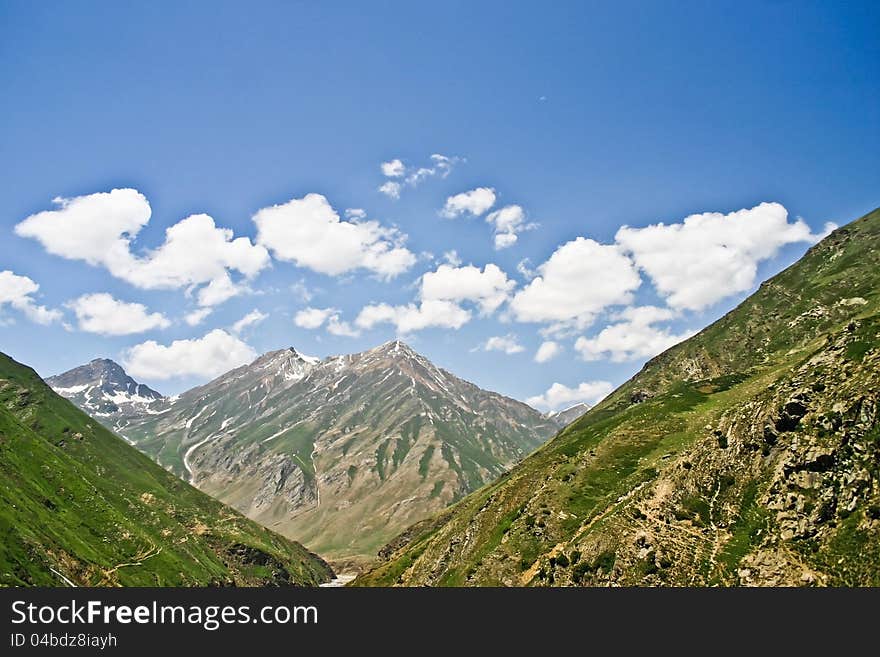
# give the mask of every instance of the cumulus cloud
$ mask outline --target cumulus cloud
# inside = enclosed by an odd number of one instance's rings
[[[378,191],[383,194],[394,200],[400,199],[401,190],[402,186],[401,183],[393,181],[387,181],[378,187]]]
[[[253,361],[257,355],[253,349],[240,339],[221,329],[215,329],[200,338],[176,340],[169,345],[163,345],[151,340],[133,346],[124,353],[123,364],[126,370],[134,377],[150,380],[163,380],[177,377],[194,376],[205,378],[212,378],[230,370]]]
[[[239,334],[245,329],[256,325],[264,321],[269,316],[256,309],[254,309],[233,324],[231,328],[235,334]]]
[[[355,321],[356,326],[362,329],[370,329],[379,324],[386,323],[394,325],[399,334],[406,334],[432,327],[458,329],[470,320],[470,312],[452,301],[436,300],[423,301],[417,305],[413,304],[394,306],[384,303],[365,306],[361,311]]]
[[[525,349],[518,341],[517,337],[512,334],[508,334],[503,336],[492,336],[481,346],[484,351],[500,351],[506,354],[510,355],[523,352]]]
[[[219,305],[231,298],[243,293],[247,290],[246,286],[234,283],[228,275],[224,273],[213,279],[205,286],[199,289],[197,299],[200,306],[207,307]]]
[[[151,209],[145,197],[135,189],[114,189],[109,192],[69,198],[56,197],[53,202],[58,208],[31,215],[15,226],[15,234],[38,240],[49,253],[66,258],[83,260],[92,265],[105,265],[113,271],[124,274],[131,264],[130,241],[150,221]]]
[[[629,304],[633,293],[642,281],[631,260],[615,246],[600,244],[590,239],[579,237],[558,248],[549,259],[537,268],[537,276],[512,299],[510,306],[515,318],[522,322],[548,323],[550,333],[562,333],[573,328],[584,329],[593,322],[597,313],[610,306]]]
[[[515,285],[498,266],[490,263],[481,269],[472,265],[461,267],[443,263],[435,271],[425,273],[420,280],[418,303],[394,306],[386,303],[370,304],[362,309],[355,321],[355,325],[362,329],[370,329],[379,324],[386,323],[394,325],[400,335],[432,327],[459,328],[471,319],[471,312],[461,305],[466,302],[475,304],[481,315],[489,315],[508,299]],[[453,259],[457,261],[457,254],[452,253]]]
[[[210,284],[215,289],[200,296],[201,305],[213,305],[229,298],[233,284],[228,272],[237,271],[246,279],[253,278],[270,263],[268,252],[261,246],[252,244],[247,237],[234,238],[233,230],[219,228],[210,216],[203,214],[189,216],[168,228],[162,245],[141,255],[132,252],[132,242],[150,219],[151,209],[145,197],[135,189],[115,189],[110,192],[69,198],[56,198],[53,202],[59,207],[29,216],[14,228],[17,235],[38,240],[49,253],[104,267],[114,276],[142,289],[173,289]],[[225,290],[226,294],[216,294],[219,289]]]
[[[352,337],[356,337],[361,333],[347,322],[342,320],[338,309],[334,308],[316,308],[308,307],[296,313],[294,319],[294,323],[299,327],[311,330],[317,329],[326,324],[327,332],[334,336]]]
[[[554,411],[580,403],[585,403],[592,406],[599,402],[613,390],[613,386],[609,381],[599,381],[581,382],[575,389],[559,383],[553,383],[545,393],[526,399],[526,403],[536,408],[547,411]]]
[[[801,218],[789,223],[787,210],[779,203],[763,203],[750,209],[744,209],[727,214],[707,213],[690,215],[680,223],[666,225],[661,223],[641,228],[621,227],[616,234],[616,241],[634,260],[638,267],[650,277],[656,289],[673,308],[700,310],[730,295],[747,291],[755,285],[758,263],[772,257],[785,245],[799,242],[812,243],[821,239],[822,235],[815,235]]]
[[[37,324],[47,325],[62,318],[62,312],[36,303],[33,295],[39,291],[39,285],[27,276],[19,276],[8,270],[0,272],[0,310],[7,304],[18,311],[23,313],[29,319]]]
[[[406,179],[407,185],[416,186],[427,178],[434,177],[446,178],[449,174],[455,165],[462,161],[460,157],[452,156],[452,157],[434,153],[430,157],[430,165],[418,168],[407,173]]]
[[[517,271],[522,277],[528,281],[530,281],[538,275],[531,266],[531,260],[528,258],[524,258],[518,262],[516,267]]]
[[[344,212],[345,217],[349,219],[361,220],[366,218],[367,214],[365,210],[361,208],[347,208]]]
[[[441,154],[432,154],[428,166],[408,167],[399,159],[394,159],[390,161],[381,163],[380,167],[384,176],[395,180],[387,180],[378,188],[379,192],[384,194],[393,200],[397,200],[400,196],[404,186],[415,187],[427,179],[433,177],[446,178],[457,163],[462,162],[462,158],[446,156]]]
[[[550,340],[551,341],[544,341],[539,347],[534,357],[535,362],[542,363],[548,362],[557,356],[562,352],[563,348],[558,342]]]
[[[446,263],[454,267],[459,267],[462,263],[462,261],[456,250],[451,250],[443,253],[443,258]]]
[[[105,335],[116,336],[140,333],[155,329],[167,328],[172,323],[160,312],[149,312],[145,305],[138,303],[131,303],[118,300],[108,293],[95,293],[83,295],[67,303],[76,316],[80,330]]]
[[[495,233],[494,240],[495,250],[501,250],[509,247],[517,242],[519,233],[539,227],[534,223],[526,223],[526,215],[522,207],[518,205],[508,205],[487,215],[486,221],[493,225]]]
[[[338,310],[334,308],[318,308],[308,307],[297,312],[294,318],[295,325],[301,328],[312,330],[321,327],[328,318],[335,314],[338,314]]]
[[[201,324],[213,311],[213,309],[209,307],[204,307],[192,311],[184,316],[185,323],[190,326],[195,326]]]
[[[488,263],[482,270],[472,265],[457,267],[447,264],[440,265],[435,271],[426,273],[422,278],[420,297],[423,301],[439,300],[457,302],[469,301],[476,304],[484,315],[490,314],[506,301],[516,284],[496,264]]]
[[[357,337],[360,335],[360,331],[351,326],[348,321],[344,321],[337,315],[335,315],[330,317],[327,323],[327,332],[332,335],[344,337]]]
[[[252,217],[258,229],[257,243],[271,250],[275,257],[329,275],[337,275],[358,269],[365,269],[384,279],[390,279],[409,269],[416,261],[416,256],[402,245],[407,237],[394,228],[383,226],[376,221],[343,221],[323,195],[311,193],[300,199],[293,199],[284,204],[261,209]]]
[[[405,164],[399,159],[394,159],[390,161],[381,163],[380,167],[383,175],[385,176],[394,178],[403,176],[405,172]]]
[[[446,218],[454,218],[467,213],[473,216],[480,216],[492,207],[496,200],[496,194],[494,188],[480,187],[469,191],[460,193],[447,198],[444,207],[439,213]]]
[[[670,309],[651,306],[627,308],[613,317],[620,322],[605,327],[593,338],[579,337],[575,344],[575,348],[584,360],[591,361],[609,359],[613,362],[621,362],[651,357],[659,353],[693,335],[692,330],[675,335],[667,328],[658,328],[653,324],[672,319],[677,315]]]

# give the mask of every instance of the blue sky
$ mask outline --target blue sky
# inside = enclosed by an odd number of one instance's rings
[[[0,161],[0,291],[0,349],[49,376],[98,356],[112,356],[162,392],[177,392],[250,355],[289,345],[318,356],[364,350],[401,334],[418,350],[461,377],[546,408],[597,397],[638,370],[649,354],[717,318],[744,298],[760,281],[796,260],[831,222],[842,224],[878,206],[880,127],[880,11],[876,3],[330,3],[150,3],[0,3]],[[189,231],[164,252],[165,230],[201,213],[211,216],[183,224]],[[538,364],[533,358],[543,342],[555,342],[557,356]],[[236,332],[232,325],[255,309],[266,318]],[[398,200],[377,190],[388,181],[402,184]],[[183,319],[201,308],[212,310],[197,326]],[[442,217],[448,198],[477,189],[493,190],[459,198]],[[228,299],[202,292],[227,282]],[[255,214],[277,207],[260,230]]]

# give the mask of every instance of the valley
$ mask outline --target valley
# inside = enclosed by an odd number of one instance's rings
[[[586,408],[583,404],[557,416],[547,416],[522,403],[479,388],[438,367],[401,341],[392,341],[366,352],[318,360],[288,349],[271,352],[200,387],[170,399],[158,396],[145,405],[106,383],[119,377],[115,363],[98,373],[86,366],[51,379],[62,393],[76,391],[72,399],[169,470],[272,529],[300,541],[333,561],[368,562],[392,536],[498,477]],[[116,412],[107,406],[118,399]]]

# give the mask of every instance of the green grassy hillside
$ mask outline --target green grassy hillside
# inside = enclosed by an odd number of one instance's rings
[[[33,370],[0,353],[0,585],[83,586],[315,585],[331,577],[329,566],[298,544],[276,535],[176,478],[52,391]]]
[[[692,338],[651,360],[638,374],[501,479],[466,498],[442,514],[413,527],[381,551],[382,563],[356,581],[361,585],[804,585],[880,585],[880,431],[877,414],[880,403],[880,210],[830,234],[790,268],[768,281],[739,307]]]

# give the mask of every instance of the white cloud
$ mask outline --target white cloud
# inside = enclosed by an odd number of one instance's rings
[[[136,260],[134,266],[122,277],[138,287],[151,288],[175,288],[206,283],[212,284],[216,287],[226,287],[231,283],[228,270],[236,270],[250,280],[271,263],[265,247],[252,244],[246,236],[233,239],[233,230],[217,227],[212,217],[205,214],[197,214],[188,217],[166,229],[164,243],[144,260]]]
[[[200,306],[216,306],[246,291],[248,287],[234,283],[227,274],[223,274],[212,280],[198,291],[197,299]]]
[[[518,233],[539,227],[534,223],[527,224],[525,212],[520,205],[508,205],[487,215],[486,221],[494,226],[495,235],[494,239],[495,249],[500,250],[512,246],[518,239]]]
[[[365,210],[361,208],[347,208],[344,212],[345,217],[349,219],[360,220],[365,219],[367,215]]]
[[[169,345],[162,345],[152,340],[133,346],[124,353],[123,362],[125,369],[136,378],[151,380],[162,380],[176,377],[193,376],[208,378],[213,378],[234,368],[252,362],[258,356],[251,347],[238,338],[221,329],[215,329],[200,338],[193,339],[175,340]]]
[[[381,163],[380,167],[384,176],[396,179],[394,180],[387,180],[377,190],[395,201],[399,198],[404,186],[415,187],[427,179],[433,177],[446,178],[457,163],[462,162],[463,158],[445,156],[440,154],[431,154],[429,165],[416,168],[406,167],[402,161],[397,159]]]
[[[508,205],[489,214],[486,219],[487,222],[494,225],[497,232],[510,233],[518,232],[523,227],[525,220],[525,213],[522,207],[518,205]]]
[[[462,261],[458,254],[456,250],[452,250],[444,252],[443,257],[445,262],[453,267],[457,267],[461,265]]]
[[[354,222],[342,220],[323,195],[311,193],[300,199],[294,199],[284,204],[261,209],[252,217],[258,229],[257,243],[271,250],[275,257],[329,275],[337,275],[361,268],[372,272],[383,279],[390,279],[409,269],[416,261],[416,256],[402,245],[407,238],[396,229],[383,226],[375,221]]]
[[[441,265],[433,272],[426,273],[422,278],[420,297],[422,301],[442,300],[456,302],[470,301],[478,305],[482,314],[486,315],[490,314],[506,301],[516,284],[496,265],[489,262],[482,270],[472,265],[457,267],[446,264]]]
[[[677,314],[670,309],[650,306],[628,308],[613,317],[623,321],[605,327],[593,338],[579,337],[575,344],[575,348],[584,360],[591,361],[608,358],[613,362],[622,362],[655,356],[670,347],[693,335],[692,331],[674,335],[668,328],[657,328],[652,324],[673,319]]]
[[[113,271],[124,273],[131,265],[130,240],[150,221],[151,209],[145,197],[135,189],[115,189],[110,192],[94,194],[67,199],[59,197],[52,200],[59,208],[31,215],[15,226],[15,233],[20,236],[37,239],[49,253],[66,258],[83,260],[92,265],[104,265]]]
[[[448,264],[441,264],[435,271],[424,274],[421,279],[418,303],[394,306],[385,303],[373,304],[364,307],[354,322],[360,329],[370,329],[381,323],[388,323],[396,326],[398,333],[404,334],[431,327],[459,328],[471,319],[471,312],[460,305],[465,302],[475,303],[482,315],[489,315],[508,299],[515,285],[498,266],[491,263],[480,269],[472,265],[458,267]]]
[[[294,323],[299,327],[311,330],[317,329],[326,324],[326,331],[332,335],[346,337],[356,337],[360,335],[360,331],[355,328],[348,322],[342,320],[338,309],[334,308],[315,308],[309,307],[296,313],[294,319]]]
[[[245,329],[263,322],[269,316],[256,309],[254,309],[232,325],[231,329],[236,334],[240,334]]]
[[[94,293],[81,296],[65,304],[76,314],[80,330],[105,335],[116,336],[140,333],[155,329],[167,328],[171,323],[164,315],[158,312],[150,313],[144,304],[119,301],[107,293]]]
[[[515,336],[511,334],[503,336],[491,336],[482,346],[483,351],[500,351],[510,355],[523,352],[526,349],[520,344]]]
[[[511,247],[517,242],[518,238],[517,234],[513,233],[497,233],[494,237],[494,246],[496,250],[502,250]]]
[[[312,330],[320,327],[332,316],[338,314],[338,310],[334,308],[315,308],[309,307],[297,312],[294,318],[294,324],[299,327]]]
[[[332,315],[327,322],[327,332],[332,335],[346,337],[358,337],[361,332],[354,328],[346,321],[341,320],[338,315]]]
[[[439,213],[446,218],[454,218],[466,213],[476,216],[480,216],[492,207],[496,200],[496,194],[494,188],[480,187],[469,191],[460,193],[447,198],[444,207]]]
[[[616,246],[600,244],[590,239],[579,237],[558,248],[547,261],[537,268],[538,275],[522,290],[515,295],[510,304],[514,317],[521,322],[550,323],[550,332],[563,332],[567,329],[588,327],[598,313],[608,306],[630,304],[633,291],[639,287],[641,280],[632,262]]]
[[[520,260],[516,267],[517,271],[528,281],[530,281],[537,276],[537,272],[531,268],[531,261],[529,258],[525,258]]]
[[[207,307],[205,308],[200,308],[184,315],[184,322],[190,326],[195,326],[201,323],[213,312],[212,308]]]
[[[228,272],[235,270],[249,280],[270,264],[268,252],[245,237],[234,238],[233,231],[217,227],[210,216],[203,214],[189,216],[165,230],[165,243],[141,256],[132,252],[132,242],[150,219],[151,209],[145,197],[135,189],[115,189],[107,193],[99,193],[67,199],[58,197],[53,201],[59,208],[30,215],[14,228],[17,235],[38,240],[48,252],[70,259],[82,260],[92,265],[105,267],[112,275],[142,289],[174,289],[209,284],[227,289],[232,285]],[[230,296],[205,293],[203,305],[222,302]]]
[[[632,256],[638,267],[647,273],[657,290],[673,308],[699,310],[711,305],[729,295],[747,291],[755,285],[758,263],[774,256],[783,245],[800,242],[814,243],[823,236],[811,234],[809,226],[800,219],[789,223],[787,210],[779,203],[763,203],[755,207],[726,214],[708,213],[690,215],[680,223],[666,225],[661,223],[641,228],[620,227],[616,235],[616,242]]]
[[[370,329],[379,324],[384,323],[394,324],[399,334],[405,334],[431,327],[458,329],[470,320],[470,312],[453,302],[442,300],[429,300],[423,301],[418,305],[410,304],[403,306],[394,306],[384,303],[365,306],[356,318],[355,323],[359,328]]]
[[[405,172],[405,167],[403,162],[399,159],[394,159],[390,161],[381,163],[380,167],[383,175],[387,177],[397,178],[403,176]]]
[[[378,187],[378,191],[383,194],[394,200],[399,200],[402,186],[401,183],[393,181],[387,181]]]
[[[580,383],[575,389],[559,383],[553,383],[545,393],[526,399],[526,403],[542,410],[551,411],[581,403],[585,403],[592,406],[599,402],[613,390],[613,385],[607,381],[592,381]]]
[[[436,176],[442,178],[446,178],[449,174],[454,166],[463,160],[456,156],[451,157],[439,154],[433,154],[430,156],[431,164],[426,167],[421,167],[409,173],[406,178],[406,183],[414,187],[427,178]]]
[[[21,312],[32,321],[39,324],[47,325],[62,318],[62,312],[37,304],[33,296],[39,289],[39,285],[27,276],[19,276],[8,270],[0,272],[0,309],[7,304]]]
[[[563,351],[562,347],[558,342],[550,340],[542,342],[537,351],[534,358],[535,362],[542,363],[548,362],[557,356]]]

